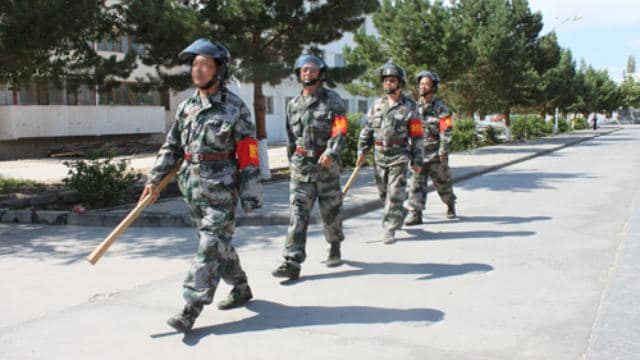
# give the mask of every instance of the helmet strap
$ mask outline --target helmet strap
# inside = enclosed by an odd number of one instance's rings
[[[318,78],[315,79],[305,80],[302,81],[303,86],[312,86],[320,82],[320,79]]]
[[[428,96],[428,95],[433,93],[434,94],[437,92],[432,89],[428,90],[430,91],[423,92],[419,95],[422,96]]]
[[[391,95],[395,93],[399,90],[399,87],[394,87],[396,88],[386,90],[386,93],[389,95]]]
[[[217,76],[215,77],[204,85],[198,88],[202,90],[207,90],[209,89],[216,84],[219,80],[219,79]]]

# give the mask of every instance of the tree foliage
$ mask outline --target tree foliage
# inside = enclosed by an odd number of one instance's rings
[[[404,68],[407,73],[408,89],[415,89],[415,76],[418,72],[428,69],[447,79],[456,78],[469,63],[471,59],[461,25],[449,8],[441,0],[433,1],[426,0],[400,1],[384,0],[379,10],[374,13],[373,21],[379,35],[367,34],[362,29],[354,36],[355,48],[345,48],[345,58],[349,64],[363,64],[367,70],[360,78],[358,83],[349,85],[347,88],[351,93],[369,96],[380,93],[380,80],[376,71],[381,65],[390,60]]]
[[[223,43],[232,53],[234,74],[240,81],[254,84],[254,110],[259,139],[266,138],[265,113],[265,102],[262,88],[264,84],[276,85],[293,74],[292,68],[296,58],[304,52],[318,53],[318,46],[340,39],[345,32],[354,31],[364,23],[364,15],[373,11],[379,6],[376,0],[328,1],[277,0],[257,1],[253,0],[195,1],[193,9],[180,8],[175,1],[159,0],[151,10],[167,22],[160,22],[155,18],[147,18],[148,2],[141,0],[124,0],[127,17],[127,21],[148,52],[145,56],[148,64],[158,64],[168,68],[176,64],[177,49],[182,49],[197,37],[203,37]],[[330,85],[351,80],[363,70],[362,64],[354,64],[348,67],[329,72],[327,81]],[[169,82],[184,75],[173,76],[158,66],[155,86],[179,87],[177,82],[173,84]],[[183,78],[183,87],[189,83]]]
[[[41,79],[58,81],[63,78],[71,77],[89,83],[101,85],[116,77],[127,77],[135,67],[135,54],[132,53],[119,60],[115,56],[103,57],[98,55],[94,45],[97,41],[122,34],[122,28],[116,7],[109,5],[103,0],[86,0],[76,1],[54,0],[33,0],[29,1],[13,0],[0,1],[0,82],[9,83],[16,87],[34,77]]]

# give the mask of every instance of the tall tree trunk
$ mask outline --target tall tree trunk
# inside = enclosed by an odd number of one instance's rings
[[[258,151],[260,166],[260,172],[263,179],[270,179],[271,177],[268,155],[268,149],[266,125],[265,104],[265,98],[263,92],[263,82],[260,80],[254,80],[253,85],[253,90],[254,111],[256,126],[256,130],[258,142]],[[261,31],[255,31],[252,35],[254,50],[258,52],[262,51],[262,35]]]
[[[511,124],[510,117],[511,107],[507,105],[503,114],[504,115],[505,123],[506,141],[508,142],[512,142],[512,137]]]
[[[265,99],[262,88],[263,84],[261,81],[254,81],[253,86],[254,91],[253,98],[254,103],[253,103],[255,118],[258,143],[260,167],[260,171],[262,178],[267,179],[271,178],[268,154],[268,148],[265,116]]]
[[[262,88],[263,84],[261,81],[254,81],[253,86],[253,95],[254,105],[253,103],[255,117],[257,136],[258,140],[266,139],[267,135],[266,131],[265,110],[265,99]]]

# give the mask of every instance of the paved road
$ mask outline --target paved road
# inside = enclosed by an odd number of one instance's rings
[[[0,321],[0,347],[3,359],[137,359],[141,358],[322,359],[639,359],[640,316],[638,312],[640,256],[639,236],[640,128],[632,127],[458,183],[459,220],[445,221],[441,203],[431,194],[426,224],[399,232],[399,242],[389,246],[381,243],[380,210],[346,220],[345,265],[330,269],[321,264],[326,252],[321,227],[312,225],[303,277],[294,284],[282,285],[268,274],[278,264],[285,226],[238,227],[236,242],[256,298],[248,307],[224,312],[208,307],[196,323],[195,331],[187,337],[171,332],[163,321],[181,306],[180,283],[195,247],[192,230],[185,228],[131,228],[95,268],[82,259],[109,232],[110,228],[0,224],[0,292],[5,306]],[[221,284],[217,300],[230,289]]]

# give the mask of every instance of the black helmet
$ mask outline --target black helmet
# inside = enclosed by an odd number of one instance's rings
[[[323,81],[323,74],[327,67],[324,61],[320,58],[314,55],[310,54],[303,54],[298,57],[294,65],[294,71],[298,80],[300,81],[300,69],[306,64],[314,64],[319,67],[320,73],[318,79]]]
[[[423,77],[427,77],[432,80],[433,85],[431,90],[434,92],[438,92],[439,77],[434,73],[425,70],[425,71],[420,72],[416,77],[416,81],[418,85]]]
[[[182,60],[192,62],[196,55],[204,55],[212,57],[216,62],[218,66],[223,66],[223,71],[218,76],[221,80],[225,80],[228,76],[228,65],[231,61],[231,57],[230,53],[226,47],[218,43],[202,38],[195,41],[185,49],[179,53],[178,58]]]
[[[380,75],[381,81],[386,77],[392,76],[397,78],[402,86],[404,86],[406,82],[406,73],[404,69],[400,66],[396,65],[389,61],[383,65],[378,69]]]

